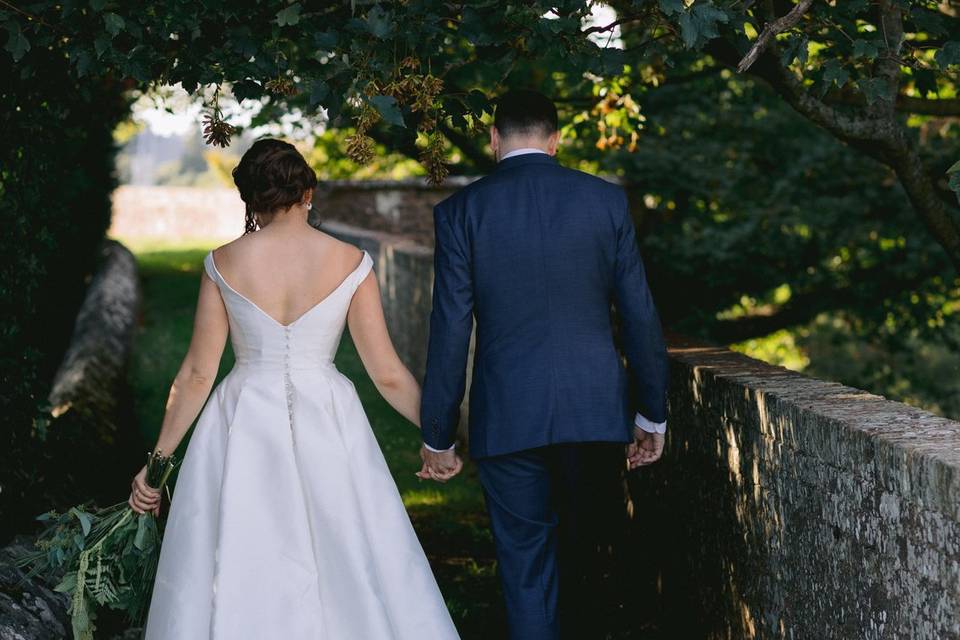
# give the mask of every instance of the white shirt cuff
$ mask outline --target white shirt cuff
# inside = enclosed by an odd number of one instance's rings
[[[666,430],[666,421],[659,423],[654,423],[643,416],[638,412],[635,417],[635,426],[649,433],[655,433],[664,434]]]
[[[436,449],[425,443],[423,443],[423,446],[430,451],[440,453],[454,450],[455,446],[455,443],[447,449]]]

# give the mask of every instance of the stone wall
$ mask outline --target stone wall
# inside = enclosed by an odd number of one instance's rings
[[[433,274],[433,250],[417,244],[402,236],[355,227],[334,221],[321,223],[321,229],[339,238],[357,245],[367,251],[374,260],[374,270],[377,277],[390,336],[399,356],[420,381],[424,373],[428,334],[428,322],[431,306]]]
[[[318,221],[340,221],[362,229],[374,230],[400,235],[423,246],[433,247],[433,227],[432,208],[438,202],[475,179],[467,177],[450,177],[441,186],[433,186],[420,179],[397,181],[330,181],[325,183],[315,192],[314,205],[314,219]]]
[[[673,638],[960,639],[960,424],[841,384],[816,380],[718,348],[671,339],[670,435],[663,460],[630,480],[640,538],[662,552],[649,557],[658,589],[651,593]]]

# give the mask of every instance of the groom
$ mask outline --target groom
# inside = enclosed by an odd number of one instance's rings
[[[656,461],[662,454],[666,422],[667,360],[659,319],[647,285],[624,189],[591,175],[560,166],[554,157],[559,139],[557,110],[548,97],[533,91],[511,91],[497,101],[490,143],[498,161],[495,171],[442,201],[434,209],[436,240],[433,304],[421,416],[424,461],[430,475],[443,481],[459,468],[454,448],[474,319],[477,328],[469,411],[469,448],[479,470],[495,542],[511,640],[555,639],[572,628],[572,612],[559,609],[558,522],[572,512],[562,504],[588,479],[576,475],[596,446],[625,446],[630,469]],[[610,304],[617,308],[625,352],[636,381],[632,408],[627,377],[614,343]]]

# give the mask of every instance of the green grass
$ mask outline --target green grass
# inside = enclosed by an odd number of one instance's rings
[[[383,400],[365,372],[347,332],[336,358],[336,366],[354,383],[463,639],[501,637],[502,609],[496,580],[493,546],[474,465],[467,463],[462,474],[446,485],[422,481],[413,474],[419,467],[419,433]],[[214,244],[178,246],[155,242],[125,243],[137,254],[144,294],[141,320],[136,339],[129,380],[134,394],[138,426],[146,442],[152,447],[159,430],[169,387],[189,344],[204,255]],[[216,384],[233,366],[233,355],[228,342]],[[189,431],[177,451],[182,457],[191,436]]]

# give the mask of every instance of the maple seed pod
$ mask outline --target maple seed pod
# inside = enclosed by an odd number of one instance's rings
[[[264,88],[273,93],[279,95],[292,96],[297,94],[298,90],[295,84],[290,78],[282,77],[277,77],[266,82]]]
[[[346,155],[352,160],[362,165],[368,164],[374,158],[374,144],[372,139],[361,132],[346,138]]]
[[[235,131],[235,128],[221,119],[218,115],[209,113],[204,116],[203,134],[206,143],[211,145],[224,147],[228,146]]]
[[[428,145],[420,154],[419,159],[428,172],[428,182],[433,185],[441,185],[449,174],[449,168],[445,160],[443,144],[443,137],[436,133],[430,134]]]

